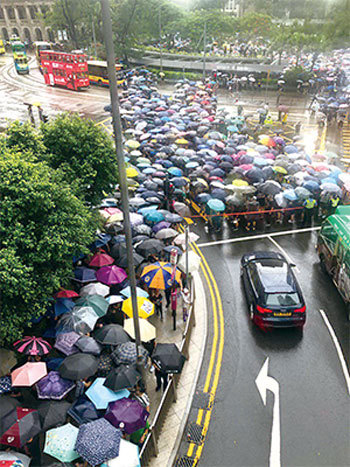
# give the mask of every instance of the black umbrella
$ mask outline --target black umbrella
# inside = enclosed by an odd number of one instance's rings
[[[70,415],[79,425],[85,423],[95,420],[97,420],[100,416],[93,403],[85,397],[81,395],[74,403],[68,411],[68,415]]]
[[[126,245],[127,244],[123,242],[121,243],[120,243],[113,245],[111,249],[110,254],[114,259],[118,259],[123,256],[126,255],[126,249],[127,251]]]
[[[106,377],[112,369],[113,367],[113,362],[110,354],[106,353],[104,353],[100,355],[98,366],[97,375],[99,377]]]
[[[5,432],[8,427],[4,424],[5,417],[10,413],[13,412],[14,409],[20,405],[20,402],[16,399],[10,396],[5,395],[1,395],[0,398],[0,407],[1,411],[0,422],[0,436]]]
[[[73,380],[77,380],[87,378],[95,374],[97,370],[98,366],[98,359],[92,355],[84,353],[76,353],[65,358],[60,366],[58,370],[61,376],[68,379]]]
[[[125,254],[124,256],[117,260],[116,263],[119,267],[126,268],[128,267],[128,262],[127,257]],[[137,268],[141,263],[145,261],[145,258],[140,255],[136,253],[133,254],[134,264]]]
[[[132,227],[133,234],[140,235],[145,235],[149,237],[151,235],[152,231],[151,227],[147,225],[143,224],[139,225]]]
[[[50,401],[42,401],[37,409],[40,417],[42,427],[42,431],[46,431],[59,425],[65,424],[66,420],[67,412],[71,405],[68,401]]]
[[[111,345],[115,346],[119,344],[129,342],[130,338],[123,328],[123,327],[118,324],[108,324],[99,329],[95,331],[94,336],[95,340],[101,344],[106,345]]]
[[[113,368],[107,377],[105,383],[104,381],[104,386],[114,391],[122,390],[122,389],[134,387],[140,378],[140,374],[136,369],[134,365],[119,365],[118,368]]]
[[[78,341],[73,345],[76,347],[82,352],[95,355],[99,355],[100,354],[102,349],[99,343],[93,338],[89,336],[83,336],[78,339]]]
[[[162,372],[167,373],[181,373],[185,360],[185,356],[180,352],[175,344],[157,344],[157,345],[152,355],[152,360]]]
[[[140,244],[137,246],[136,251],[145,258],[149,257],[149,256],[154,254],[155,255],[159,254],[163,249],[164,245],[163,242],[160,241],[156,239],[150,239],[144,241]]]

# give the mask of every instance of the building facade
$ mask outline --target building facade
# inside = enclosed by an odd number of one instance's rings
[[[23,41],[30,43],[37,41],[54,41],[55,38],[52,30],[45,25],[41,17],[37,15],[45,14],[54,0],[0,0],[0,38],[7,41],[14,34],[18,36]]]
[[[241,15],[240,0],[226,0],[225,2],[224,11],[233,15],[237,17]]]

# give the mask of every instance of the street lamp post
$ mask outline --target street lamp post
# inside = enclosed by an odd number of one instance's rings
[[[143,367],[141,363],[140,347],[141,343],[138,310],[137,301],[136,280],[133,253],[131,229],[128,196],[128,190],[126,172],[126,167],[122,144],[122,129],[120,115],[115,62],[112,26],[109,0],[101,0],[101,6],[104,37],[105,41],[107,60],[107,68],[108,74],[110,95],[111,99],[112,121],[116,151],[119,174],[119,181],[121,196],[122,207],[124,215],[124,231],[126,240],[127,256],[131,294],[132,307],[134,324],[135,337],[138,359],[138,365],[141,372],[143,371]]]
[[[204,25],[203,40],[203,81],[205,81],[206,73],[206,56],[207,30],[207,26],[205,21]]]
[[[159,41],[160,59],[160,72],[163,72],[163,65],[162,46],[162,35],[161,16],[161,7],[160,5],[158,13],[159,31]]]

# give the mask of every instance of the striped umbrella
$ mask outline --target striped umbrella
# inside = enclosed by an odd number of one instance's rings
[[[146,284],[150,288],[154,288],[164,290],[170,288],[173,284],[172,271],[173,273],[173,267],[170,263],[160,262],[156,262],[145,267],[142,272],[141,277]],[[174,279],[179,285],[181,281],[181,275],[180,271],[176,269]]]
[[[16,350],[21,353],[28,355],[44,355],[49,353],[52,347],[48,342],[43,339],[39,337],[31,336],[25,336],[23,339],[16,341],[13,345]]]

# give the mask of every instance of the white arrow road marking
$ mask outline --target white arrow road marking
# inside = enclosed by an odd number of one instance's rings
[[[268,370],[269,358],[267,357],[255,381],[257,387],[264,405],[266,406],[266,400],[267,390],[270,390],[274,395],[273,417],[271,435],[270,457],[269,462],[270,467],[281,467],[281,447],[280,424],[280,408],[279,385],[278,381],[272,377],[268,375]]]
[[[320,309],[319,311],[327,327],[335,346],[340,362],[346,383],[349,395],[350,395],[350,378],[349,371],[347,367],[345,359],[340,345],[334,330],[332,327],[324,310]]]

